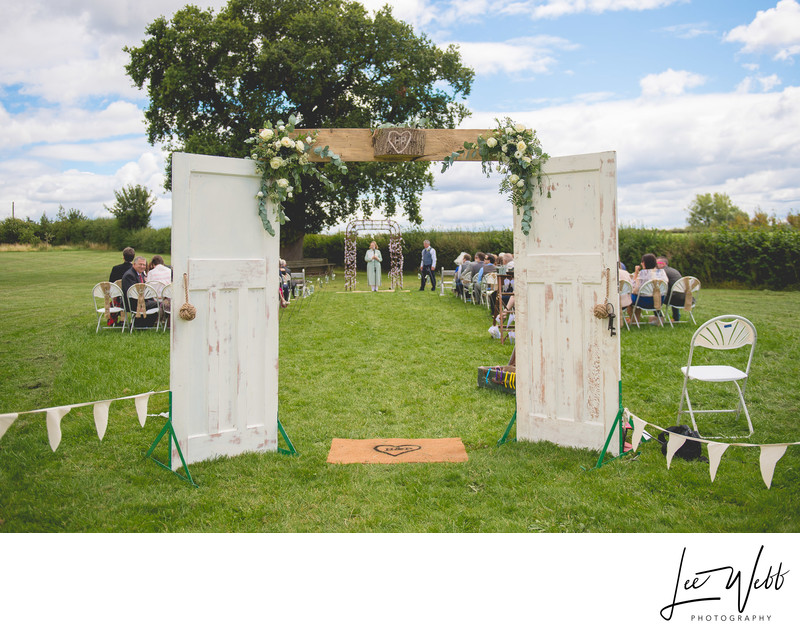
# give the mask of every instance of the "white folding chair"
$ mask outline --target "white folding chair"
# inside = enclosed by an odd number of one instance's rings
[[[485,304],[487,308],[491,311],[490,296],[496,290],[497,280],[497,272],[491,272],[484,275],[481,280],[480,291],[481,292],[480,299],[481,304]]]
[[[707,321],[697,329],[692,337],[687,365],[680,369],[685,374],[677,418],[679,424],[681,414],[688,412],[691,418],[694,429],[699,432],[694,415],[700,413],[717,413],[736,412],[736,420],[743,410],[747,420],[750,436],[754,431],[744,397],[745,390],[751,366],[757,335],[754,325],[745,317],[734,315],[722,315]],[[712,382],[720,383],[733,382],[737,389],[739,401],[736,408],[728,409],[694,409],[689,396],[688,387],[689,381]],[[730,365],[692,365],[695,346],[718,351],[731,351],[750,344],[750,350],[744,370]],[[682,409],[685,399],[688,410]],[[722,438],[722,436],[707,436],[707,438]],[[724,438],[734,438],[732,435]]]
[[[623,279],[619,280],[619,289],[620,301],[621,301],[623,295],[632,295],[632,285],[630,281]],[[619,313],[621,319],[624,323],[627,330],[630,330],[629,324],[622,307],[620,302]]]
[[[663,317],[661,313],[663,298],[666,294],[668,285],[667,281],[656,279],[651,279],[641,285],[636,295],[636,299],[633,304],[634,308],[634,320],[638,328],[640,324],[639,320],[636,314],[638,310],[645,312],[651,312],[656,318],[660,326],[663,326]],[[640,303],[640,299],[646,297],[653,297],[653,307],[642,307]]]
[[[445,293],[445,288],[452,290],[454,288],[454,284],[455,270],[451,270],[441,269],[440,278],[440,296],[443,296]]]
[[[468,270],[461,273],[461,277],[462,289],[462,299],[465,304],[468,301],[472,301],[472,272]]]
[[[98,316],[96,333],[100,331],[102,318],[108,319],[113,315],[121,316],[125,309],[124,307],[122,290],[114,283],[102,282],[95,285],[92,291],[95,310]],[[106,329],[115,327],[106,326],[102,326]],[[123,325],[120,330],[125,330]]]
[[[132,332],[138,315],[140,318],[159,313],[159,308],[157,298],[156,290],[151,286],[146,283],[137,283],[130,286],[127,293],[127,317],[130,322],[129,327],[131,334]],[[145,306],[142,312],[137,312],[138,300],[140,296],[145,300]],[[146,301],[151,301],[154,306],[146,307]],[[152,328],[154,327],[135,327],[139,329]],[[158,319],[155,327],[158,328]]]
[[[667,317],[672,327],[673,323],[670,309],[681,309],[689,313],[693,323],[697,324],[693,315],[694,298],[701,288],[701,283],[696,277],[688,276],[683,276],[675,282],[670,290],[667,301],[665,317]],[[672,296],[677,293],[683,293],[685,296],[683,303],[672,304]],[[685,321],[680,319],[678,322]]]
[[[169,323],[171,315],[171,307],[173,295],[173,285],[171,283],[164,286],[161,292],[161,299],[159,303],[161,308],[159,324],[157,324],[157,330],[160,323],[163,323],[164,332],[167,330],[167,324]]]
[[[291,294],[295,297],[303,297],[305,294],[306,282],[304,268],[301,272],[291,272]]]

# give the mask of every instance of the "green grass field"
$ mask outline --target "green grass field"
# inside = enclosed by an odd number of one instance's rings
[[[250,454],[191,465],[197,489],[143,457],[164,422],[156,416],[140,428],[132,401],[113,403],[105,440],[98,441],[90,407],[73,410],[62,421],[63,438],[56,453],[49,448],[44,414],[22,415],[0,441],[0,532],[796,532],[800,523],[800,448],[791,446],[777,465],[770,491],[761,480],[758,448],[728,448],[712,484],[706,463],[675,460],[668,471],[657,443],[643,444],[638,453],[592,471],[598,453],[542,443],[496,444],[514,413],[514,397],[476,387],[476,367],[507,363],[511,349],[488,336],[488,312],[449,296],[418,292],[416,275],[405,277],[408,293],[344,294],[341,272],[333,285],[283,314],[280,328],[280,419],[300,455]],[[169,341],[166,333],[102,331],[96,335],[90,290],[120,258],[114,251],[0,252],[0,414],[169,389]],[[697,321],[726,313],[742,314],[755,322],[759,337],[747,398],[756,432],[747,443],[799,442],[800,294],[703,289],[698,298]],[[623,403],[638,416],[664,427],[674,424],[681,384],[680,366],[685,362],[693,326],[684,324],[673,329],[649,327],[622,333]],[[470,461],[457,464],[331,465],[325,462],[332,438],[463,438]],[[722,432],[741,430],[731,419],[715,419],[709,429]],[[154,395],[150,403],[151,414],[168,410],[167,395]]]

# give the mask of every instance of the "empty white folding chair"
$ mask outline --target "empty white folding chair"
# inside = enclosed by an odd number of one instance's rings
[[[630,296],[632,293],[632,285],[630,281],[623,279],[619,280],[619,286],[620,306],[619,311],[620,317],[622,321],[625,325],[627,330],[630,330],[629,324],[623,308],[621,305],[622,299],[624,295]]]
[[[709,320],[696,330],[691,341],[687,365],[681,368],[684,378],[677,418],[679,423],[681,414],[688,412],[695,430],[699,432],[694,414],[705,413],[718,413],[735,412],[737,420],[743,410],[747,421],[750,436],[754,432],[748,409],[746,405],[744,395],[750,371],[757,335],[754,325],[746,318],[736,315],[722,315]],[[734,383],[738,394],[738,404],[736,408],[726,409],[697,409],[692,406],[688,388],[691,381],[723,383]],[[725,364],[717,365],[699,365],[693,363],[696,346],[717,351],[733,351],[750,344],[750,349],[744,369]],[[687,410],[682,408],[685,399]],[[706,436],[710,438],[717,438],[721,436]]]
[[[668,285],[667,281],[656,279],[651,279],[641,285],[636,295],[636,299],[634,302],[634,320],[638,328],[640,324],[636,311],[648,312],[652,313],[656,318],[659,325],[663,327],[663,317],[661,313],[662,303],[667,290]],[[653,305],[649,307],[643,307],[640,300],[647,297],[653,297]]]
[[[300,272],[291,272],[291,294],[295,297],[303,297],[305,294],[306,284],[305,271],[304,269]]]
[[[683,310],[689,314],[694,324],[696,325],[693,310],[696,295],[699,291],[701,287],[701,283],[696,277],[688,276],[683,276],[675,282],[670,290],[665,308],[665,314],[672,327],[673,323],[671,308]],[[672,304],[674,294],[679,294],[681,293],[685,295],[684,301],[677,304]]]
[[[121,317],[124,311],[122,290],[114,283],[106,282],[102,282],[95,285],[92,291],[95,311],[98,316],[96,334],[100,330],[102,320],[105,318],[107,322],[113,316]],[[115,328],[111,326],[104,326],[101,328]],[[124,326],[119,329],[124,329]]]
[[[472,272],[468,270],[461,273],[461,277],[462,289],[462,299],[465,303],[472,300]]]
[[[450,270],[442,269],[440,276],[440,296],[444,295],[446,289],[452,290],[454,287],[454,282],[455,270]]]

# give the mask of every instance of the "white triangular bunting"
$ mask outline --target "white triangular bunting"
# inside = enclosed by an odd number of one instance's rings
[[[144,427],[145,425],[147,415],[148,403],[149,398],[152,393],[144,393],[146,394],[139,395],[135,397],[135,404],[139,420],[141,427]]]
[[[10,413],[6,414],[0,415],[0,437],[1,439],[9,427],[13,424],[18,417],[18,413]]]
[[[726,443],[708,442],[707,446],[708,452],[710,476],[712,482],[714,481],[721,458],[724,453],[730,444]]]
[[[93,413],[94,411],[94,419],[98,437],[102,441],[107,428],[109,412],[109,409],[111,401],[102,401],[94,404]]]
[[[787,445],[761,445],[760,462],[760,467],[763,479],[768,489],[770,488],[776,464],[785,453]]]
[[[667,468],[669,469],[674,455],[686,441],[686,436],[677,434],[669,433],[666,455]]]
[[[52,451],[55,452],[60,443],[62,435],[60,426],[62,418],[73,408],[67,406],[62,407],[46,409],[46,423],[49,441]]]
[[[632,414],[631,413],[630,418],[634,429],[632,437],[632,452],[637,450],[643,434],[646,424],[646,422]]]

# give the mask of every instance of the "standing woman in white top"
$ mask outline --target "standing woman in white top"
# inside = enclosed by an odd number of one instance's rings
[[[377,292],[381,282],[381,269],[382,255],[375,241],[372,241],[365,255],[365,260],[367,263],[367,272],[368,282],[371,288],[371,290]]]

